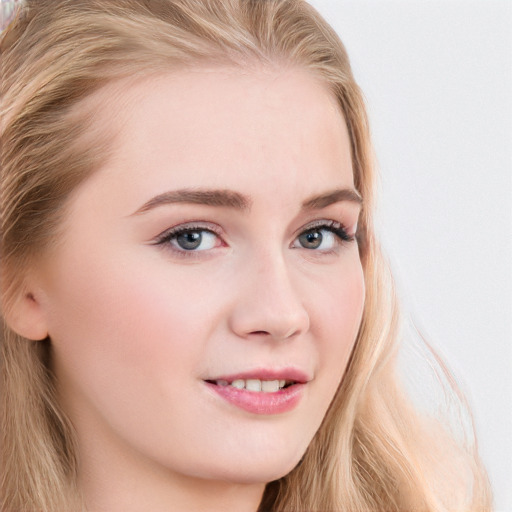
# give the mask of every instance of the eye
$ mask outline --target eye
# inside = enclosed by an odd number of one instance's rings
[[[158,245],[170,245],[172,249],[178,252],[198,252],[210,250],[221,245],[220,236],[211,230],[203,227],[185,226],[173,228],[160,235],[155,242]]]
[[[350,236],[342,225],[333,221],[323,222],[309,227],[298,236],[293,247],[297,248],[298,247],[315,250],[326,251],[331,251],[344,242],[349,242],[355,240],[354,236]]]
[[[195,230],[193,231],[188,231],[182,232],[174,236],[170,241],[181,249],[189,251],[193,250],[197,250],[199,251],[211,249],[215,246],[217,236],[215,234],[205,230]]]
[[[313,231],[309,231],[302,234],[298,237],[299,242],[302,247],[308,249],[332,249],[336,244],[335,235],[331,232],[324,229],[316,229]]]

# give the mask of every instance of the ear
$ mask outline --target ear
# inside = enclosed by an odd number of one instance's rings
[[[18,334],[28,339],[36,341],[46,339],[48,336],[47,324],[45,315],[37,294],[28,290],[20,291],[19,295],[12,302],[7,311],[4,311],[4,319],[8,327]]]

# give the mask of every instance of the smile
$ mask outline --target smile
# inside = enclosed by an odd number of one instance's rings
[[[251,375],[240,375],[204,380],[209,389],[233,406],[253,414],[268,415],[278,414],[290,411],[297,407],[304,393],[305,388],[311,379],[301,372],[292,370],[278,372],[266,371],[255,372]]]

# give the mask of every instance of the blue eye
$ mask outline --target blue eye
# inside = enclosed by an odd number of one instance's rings
[[[159,245],[167,244],[171,245],[174,250],[181,252],[198,252],[213,249],[219,245],[219,236],[210,230],[202,228],[188,227],[182,227],[168,231],[159,237],[156,243]]]
[[[180,248],[184,250],[199,250],[197,251],[212,249],[216,243],[216,234],[203,230],[196,230],[194,231],[188,231],[177,234],[170,240],[173,242]]]
[[[349,242],[354,240],[353,236],[348,235],[344,227],[340,224],[333,221],[331,222],[323,223],[310,228],[301,233],[297,238],[298,243],[302,248],[315,250],[330,251],[343,242]],[[298,247],[296,244],[294,247]]]

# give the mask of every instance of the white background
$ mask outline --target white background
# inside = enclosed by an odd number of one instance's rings
[[[494,489],[496,512],[512,511],[512,2],[508,0],[399,0],[311,0],[313,4],[338,32],[348,51],[355,76],[366,97],[381,177],[381,195],[378,221],[381,240],[390,259],[404,306],[430,341],[445,359],[467,395],[474,411],[481,454],[489,472]]]

